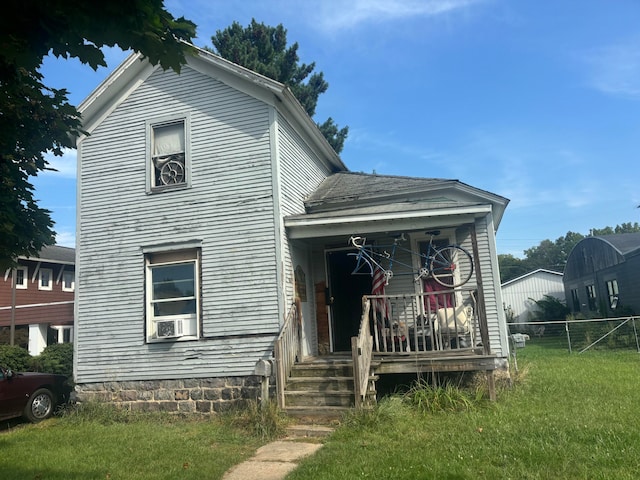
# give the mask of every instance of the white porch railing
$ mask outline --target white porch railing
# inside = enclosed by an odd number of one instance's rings
[[[408,295],[371,295],[364,297],[372,302],[368,316],[373,338],[373,348],[378,353],[401,353],[472,349],[489,339],[481,339],[481,322],[487,322],[481,316],[475,288],[460,288]]]
[[[274,355],[276,362],[276,383],[278,406],[283,409],[285,405],[285,390],[286,382],[291,373],[292,368],[296,360],[300,354],[300,314],[297,305],[293,304],[288,313],[283,326],[274,346]]]
[[[370,373],[373,345],[373,338],[370,331],[369,324],[369,318],[371,306],[371,301],[363,297],[363,312],[358,336],[351,337],[351,342],[353,365],[355,404],[356,408],[360,408],[364,405],[365,399],[368,392],[368,388]]]

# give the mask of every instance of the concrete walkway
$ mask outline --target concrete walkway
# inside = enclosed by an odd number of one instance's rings
[[[317,441],[313,443],[300,441],[301,437],[320,437],[328,435],[332,430],[325,427],[303,427],[293,431],[291,436],[284,440],[275,441],[259,448],[254,456],[248,460],[233,467],[224,474],[223,480],[281,480],[290,472],[296,468],[299,460],[305,457],[312,455],[322,447],[322,443]]]

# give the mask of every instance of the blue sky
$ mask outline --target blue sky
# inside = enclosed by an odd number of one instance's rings
[[[253,19],[273,26],[282,23],[288,31],[288,43],[298,42],[301,62],[315,62],[330,86],[320,98],[315,119],[322,122],[330,115],[340,126],[349,125],[350,133],[341,157],[351,170],[371,173],[457,179],[465,183],[507,197],[511,201],[497,234],[498,252],[516,255],[546,239],[554,240],[570,231],[587,234],[589,229],[640,221],[640,45],[640,3],[635,0],[559,0],[554,2],[498,0],[319,0],[313,3],[289,0],[174,0],[164,2],[171,14],[188,17],[198,25],[197,46],[211,45],[210,37],[236,20],[245,26]],[[41,205],[52,210],[60,245],[75,246],[75,151],[62,157],[50,159],[59,172],[41,174],[34,182]],[[71,102],[78,105],[126,55],[116,48],[106,51],[109,68],[95,72],[77,62],[47,58],[42,69],[47,85],[69,89]]]

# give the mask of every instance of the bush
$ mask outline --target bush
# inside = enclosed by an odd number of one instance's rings
[[[73,343],[56,343],[46,347],[41,354],[31,359],[31,367],[33,371],[61,374],[71,378],[73,374]]]
[[[18,371],[29,370],[30,367],[31,357],[26,349],[18,346],[0,345],[0,365]]]

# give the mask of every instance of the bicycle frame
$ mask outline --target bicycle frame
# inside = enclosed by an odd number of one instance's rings
[[[399,242],[405,240],[404,234],[394,239],[393,244],[374,247],[366,244],[366,237],[352,236],[349,241],[354,247],[358,249],[358,253],[351,253],[357,258],[356,267],[351,274],[365,274],[374,275],[375,270],[380,269],[385,275],[387,286],[394,273],[393,269],[395,264],[405,267],[408,271],[403,273],[415,275],[415,283],[424,278],[431,277],[438,283],[446,287],[453,287],[460,286],[469,280],[473,272],[473,258],[463,247],[454,244],[441,247],[434,246],[433,240],[435,236],[439,235],[439,231],[425,232],[431,236],[425,253],[416,252],[399,246]],[[417,272],[413,266],[395,259],[395,255],[398,251],[408,253],[411,259],[416,255],[419,259]],[[464,271],[463,275],[459,277],[455,272]],[[362,272],[366,264],[369,272]],[[466,269],[460,271],[460,265],[465,265]],[[385,249],[389,248],[390,252]]]
[[[352,253],[347,255],[356,256],[356,266],[351,274],[368,274],[372,276],[378,267],[385,275],[387,284],[394,274],[393,268],[395,264],[404,267],[410,271],[402,274],[408,274],[417,275],[416,282],[428,274],[428,269],[429,255],[432,249],[433,235],[430,239],[427,254],[417,253],[409,249],[399,246],[399,242],[405,240],[404,234],[394,240],[393,244],[387,245],[381,245],[376,247],[366,244],[366,237],[350,236],[349,243],[358,249],[358,253]],[[420,268],[417,272],[413,266],[398,260],[395,257],[397,251],[405,252],[412,256],[416,256],[420,257]],[[361,272],[365,265],[368,267],[368,272]],[[386,259],[387,268],[383,267]]]

